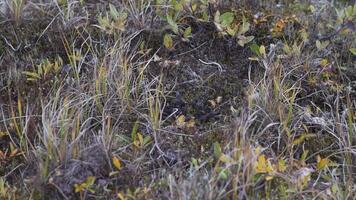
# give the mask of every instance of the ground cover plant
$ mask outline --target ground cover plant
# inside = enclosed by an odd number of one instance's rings
[[[356,124],[356,7],[355,1],[312,1],[210,0],[0,0],[0,199],[257,199],[354,199],[356,194],[355,166]]]

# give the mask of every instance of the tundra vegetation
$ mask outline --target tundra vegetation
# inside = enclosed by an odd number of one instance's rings
[[[6,0],[0,0],[0,199],[253,199],[354,199],[356,195],[356,58],[356,5],[347,1],[336,0],[328,1],[285,0],[279,2],[256,0]]]

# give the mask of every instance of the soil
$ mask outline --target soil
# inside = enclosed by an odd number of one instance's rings
[[[158,49],[157,56],[162,60],[153,62],[148,70],[153,78],[163,73],[163,83],[166,91],[174,90],[167,99],[167,105],[164,111],[165,117],[175,112],[175,116],[182,115],[189,117],[194,117],[199,124],[210,124],[207,122],[225,121],[224,116],[231,116],[231,105],[236,109],[243,103],[245,86],[248,79],[248,69],[252,64],[248,59],[251,55],[251,51],[247,46],[243,47],[239,46],[234,38],[223,36],[216,31],[213,23],[205,23],[191,22],[192,34],[188,41],[184,41],[178,36],[173,37],[175,45],[173,49],[166,49],[163,45],[162,39],[165,32],[155,33],[145,33],[141,35],[143,39],[150,47],[154,45],[153,52]],[[220,103],[217,98],[222,99]]]

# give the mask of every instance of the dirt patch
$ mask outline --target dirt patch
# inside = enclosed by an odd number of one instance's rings
[[[251,53],[248,47],[243,47],[239,46],[234,38],[222,36],[216,31],[214,25],[210,23],[197,23],[192,22],[190,25],[193,29],[192,36],[188,41],[183,41],[178,37],[174,38],[175,45],[172,50],[164,49],[162,40],[164,33],[154,33],[142,36],[146,39],[149,46],[156,45],[159,49],[157,54],[161,59],[150,66],[149,71],[153,77],[163,74],[163,85],[167,91],[173,90],[167,101],[167,105],[165,109],[165,117],[174,112],[178,115],[182,114],[187,116],[194,117],[199,123],[210,124],[206,122],[224,121],[224,116],[231,115],[230,110],[231,106],[237,108],[242,104],[244,87],[244,83],[248,78],[248,68],[251,63],[248,59]]]

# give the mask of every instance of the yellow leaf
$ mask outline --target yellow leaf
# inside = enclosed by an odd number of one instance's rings
[[[281,19],[277,21],[273,29],[273,32],[278,32],[276,33],[282,32],[285,27],[285,25],[286,25],[284,20],[282,19]]]
[[[127,197],[126,199],[122,193],[118,193],[117,196],[119,200],[127,200]]]
[[[315,7],[312,5],[311,4],[308,8],[309,11],[313,13],[316,11]]]
[[[317,162],[318,164],[321,160],[321,159],[320,155],[318,155],[316,156]]]
[[[329,63],[327,59],[322,59],[320,63],[321,66],[326,67],[324,66],[328,65],[328,63]]]
[[[13,157],[17,155],[18,151],[18,149],[13,149],[15,150],[12,150],[9,157]]]
[[[302,135],[296,139],[292,142],[294,145],[298,145],[302,143],[305,139],[305,135],[304,134]]]
[[[260,54],[264,57],[266,56],[266,50],[264,45],[261,45],[259,49]]]
[[[88,176],[86,180],[83,184],[87,187],[88,187],[94,184],[96,178],[93,176]]]
[[[317,162],[317,169],[320,170],[324,169],[325,168],[329,165],[330,161],[328,158],[326,158],[320,159],[320,156],[319,157],[320,160]]]
[[[165,34],[164,37],[164,45],[167,49],[171,49],[173,46],[173,41],[172,37],[168,34]]]
[[[279,159],[278,166],[278,171],[281,172],[285,172],[287,168],[286,165],[285,160],[281,159],[280,161]]]
[[[176,123],[179,128],[183,128],[185,125],[185,116],[184,115],[180,115],[176,120]]]
[[[189,128],[194,128],[195,126],[195,122],[194,118],[192,118],[188,121],[187,126]]]
[[[220,158],[219,159],[221,162],[225,163],[229,163],[230,162],[230,158],[224,154],[221,154]]]
[[[137,133],[138,139],[140,143],[140,145],[143,145],[143,137],[141,133]]]
[[[83,191],[84,188],[83,188],[81,184],[74,184],[75,193],[77,193]]]
[[[133,144],[137,147],[140,147],[140,143],[139,140],[135,140],[134,142],[133,140]]]
[[[13,157],[19,154],[18,150],[19,152],[19,150],[12,145],[12,143],[10,143],[10,152],[11,152],[9,156],[9,157]]]
[[[266,169],[267,161],[265,157],[265,155],[260,155],[258,158],[258,160],[256,164],[255,168],[258,174],[259,173],[266,173]]]
[[[0,138],[6,136],[8,134],[4,131],[0,131]]]
[[[115,155],[113,158],[112,156],[112,161],[114,166],[119,170],[120,170],[122,166],[121,167],[121,162]]]
[[[273,179],[273,176],[266,176],[265,179],[267,181],[269,181]]]

